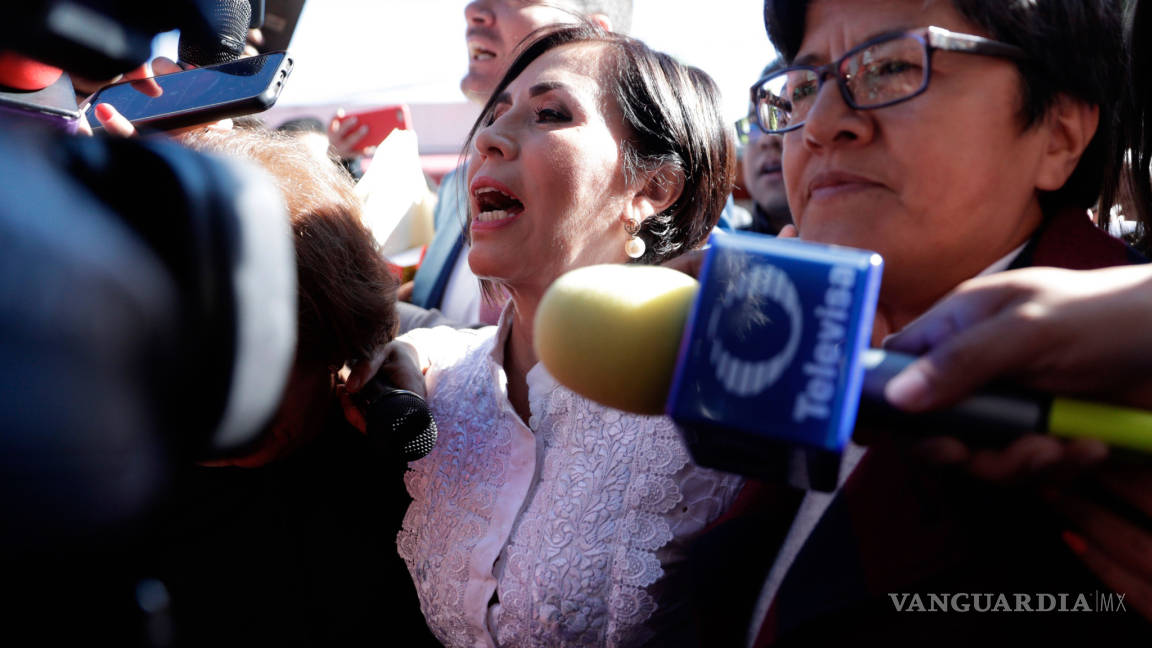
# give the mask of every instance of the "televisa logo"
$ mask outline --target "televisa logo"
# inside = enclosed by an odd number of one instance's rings
[[[791,363],[799,345],[804,325],[799,296],[796,286],[784,271],[773,265],[749,265],[740,282],[734,282],[723,296],[721,307],[714,310],[708,324],[708,335],[714,342],[709,358],[717,379],[729,393],[742,397],[756,396],[775,384]],[[740,352],[728,348],[723,341],[728,336],[746,349],[750,342],[777,339],[776,351],[768,357],[750,358],[741,357]],[[767,314],[777,311],[782,316],[778,319]],[[740,327],[732,328],[732,323],[738,323]]]
[[[818,325],[817,340],[810,360],[803,365],[803,372],[808,379],[805,389],[797,395],[792,415],[795,422],[802,422],[810,417],[828,419],[831,412],[831,404],[835,394],[843,357],[856,274],[852,268],[844,266],[832,266],[828,278],[829,286],[825,292],[823,302],[813,310]]]

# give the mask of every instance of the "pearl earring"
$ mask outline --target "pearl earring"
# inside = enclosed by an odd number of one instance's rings
[[[638,236],[641,225],[639,220],[630,219],[625,222],[626,231],[629,236],[629,240],[625,243],[625,251],[628,256],[633,259],[637,259],[643,256],[646,250],[645,241]]]

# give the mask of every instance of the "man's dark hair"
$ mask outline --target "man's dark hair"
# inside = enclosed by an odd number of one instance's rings
[[[1120,134],[1127,58],[1123,41],[1123,9],[1121,0],[950,0],[959,13],[997,40],[1021,47],[1030,57],[1016,62],[1022,81],[1022,122],[1025,129],[1039,122],[1061,93],[1100,108],[1099,128],[1070,177],[1062,188],[1040,196],[1045,209],[1066,206],[1088,208],[1098,203],[1105,214],[1116,199],[1124,148]],[[807,9],[812,0],[765,0],[764,17],[768,35],[784,59],[794,60],[804,35]]]
[[[646,252],[636,263],[656,264],[702,245],[716,223],[730,193],[735,174],[734,130],[723,120],[719,92],[713,80],[701,70],[680,64],[669,55],[654,51],[640,41],[603,30],[589,23],[575,26],[546,27],[531,34],[490,97],[468,137],[465,151],[469,151],[480,128],[491,120],[497,98],[533,61],[552,49],[571,44],[601,44],[613,56],[607,76],[612,86],[605,90],[620,109],[628,135],[622,143],[623,166],[630,179],[668,167],[683,179],[683,189],[674,203],[663,212],[643,221],[639,235],[646,242]]]

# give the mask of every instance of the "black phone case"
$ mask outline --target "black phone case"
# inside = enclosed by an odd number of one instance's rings
[[[161,130],[170,130],[187,127],[228,118],[253,114],[265,111],[274,106],[293,67],[293,59],[285,52],[269,52],[261,55],[284,53],[284,57],[278,67],[269,86],[260,94],[212,106],[203,107],[191,111],[138,120],[132,122],[138,129]],[[96,120],[92,118],[93,129],[102,128]]]

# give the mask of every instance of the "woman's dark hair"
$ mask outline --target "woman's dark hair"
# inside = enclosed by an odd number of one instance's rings
[[[1131,93],[1128,109],[1129,114],[1124,117],[1125,134],[1131,153],[1125,180],[1131,202],[1125,207],[1138,224],[1134,246],[1147,256],[1152,252],[1152,175],[1152,81],[1152,44],[1147,40],[1152,34],[1152,3],[1147,0],[1136,0],[1133,4],[1133,11],[1127,33],[1131,59],[1130,76],[1127,85]]]
[[[656,264],[702,245],[717,221],[733,186],[735,165],[733,133],[722,117],[719,92],[713,80],[701,70],[680,64],[667,55],[652,50],[638,40],[607,32],[591,24],[545,28],[529,34],[470,132],[464,152],[470,151],[476,136],[495,109],[495,98],[535,60],[548,51],[565,45],[586,43],[601,44],[611,53],[609,96],[613,97],[622,114],[627,136],[621,145],[624,169],[631,179],[668,167],[683,178],[683,188],[677,200],[667,209],[643,222],[639,235],[645,240],[646,252],[637,263]]]
[[[1098,204],[1104,219],[1116,199],[1124,152],[1121,136],[1122,107],[1126,77],[1126,58],[1123,40],[1123,8],[1120,0],[950,0],[957,11],[996,40],[1017,45],[1031,56],[1016,63],[1022,80],[1022,121],[1025,129],[1039,122],[1061,93],[1100,108],[1099,128],[1070,177],[1061,189],[1040,196],[1045,209],[1067,206],[1088,208]],[[813,0],[765,0],[764,19],[769,36],[783,58],[794,60],[804,35],[807,9]]]

